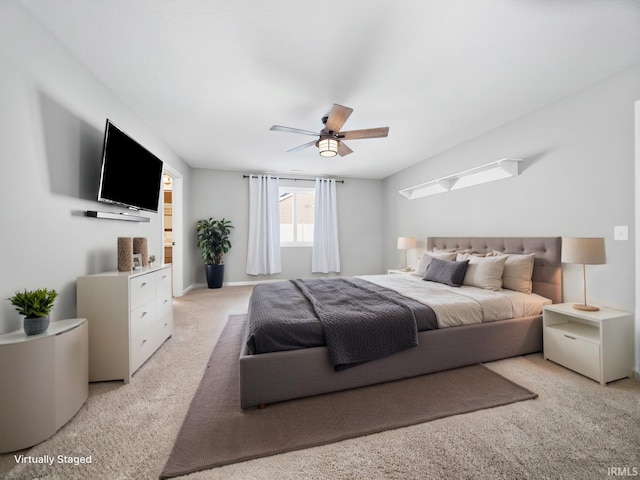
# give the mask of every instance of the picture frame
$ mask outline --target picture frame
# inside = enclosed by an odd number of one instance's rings
[[[142,268],[142,254],[133,254],[133,270],[141,270]]]

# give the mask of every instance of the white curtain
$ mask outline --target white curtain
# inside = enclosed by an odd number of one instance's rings
[[[249,175],[249,182],[250,202],[249,209],[249,229],[246,273],[250,275],[273,274],[281,272],[280,238],[279,189],[279,178],[267,175]]]
[[[336,183],[335,179],[324,179],[316,178],[315,189],[315,208],[314,235],[312,259],[312,272],[319,273],[340,272],[340,264],[338,234],[337,209]]]

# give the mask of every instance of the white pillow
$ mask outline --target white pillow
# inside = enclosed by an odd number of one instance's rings
[[[506,261],[502,280],[504,288],[528,294],[532,292],[532,277],[534,266],[534,260],[535,254],[507,254],[497,251],[493,251],[494,258],[506,257]]]
[[[456,253],[441,253],[425,252],[420,258],[416,269],[413,273],[413,275],[424,277],[427,268],[429,264],[433,258],[440,258],[438,259],[453,261],[456,257]]]
[[[456,260],[459,261],[469,259],[469,264],[464,278],[463,285],[472,286],[493,290],[500,290],[503,284],[503,273],[505,269],[505,265],[507,260],[506,256],[482,257],[470,254],[458,254]]]

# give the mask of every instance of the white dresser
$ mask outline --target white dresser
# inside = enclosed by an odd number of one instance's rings
[[[134,373],[173,333],[172,288],[171,265],[164,265],[159,267],[131,272],[108,272],[94,275],[79,277],[77,284],[77,315],[88,319],[89,326],[89,382],[123,379],[126,384]]]

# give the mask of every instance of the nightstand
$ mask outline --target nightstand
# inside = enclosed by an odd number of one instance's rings
[[[0,415],[0,453],[21,450],[37,444],[49,438],[75,415],[88,398],[88,324],[85,318],[52,321],[47,331],[41,334],[28,336],[21,330],[0,335],[0,384],[3,388]]]
[[[410,270],[398,269],[388,269],[387,272],[387,274],[401,274],[405,275],[414,274],[415,270],[411,269]]]
[[[573,308],[573,303],[564,303],[545,306],[543,312],[544,358],[559,364],[597,381],[604,385],[608,382],[632,376],[634,356],[634,330],[633,317],[631,313],[604,308],[594,312],[579,311]]]

